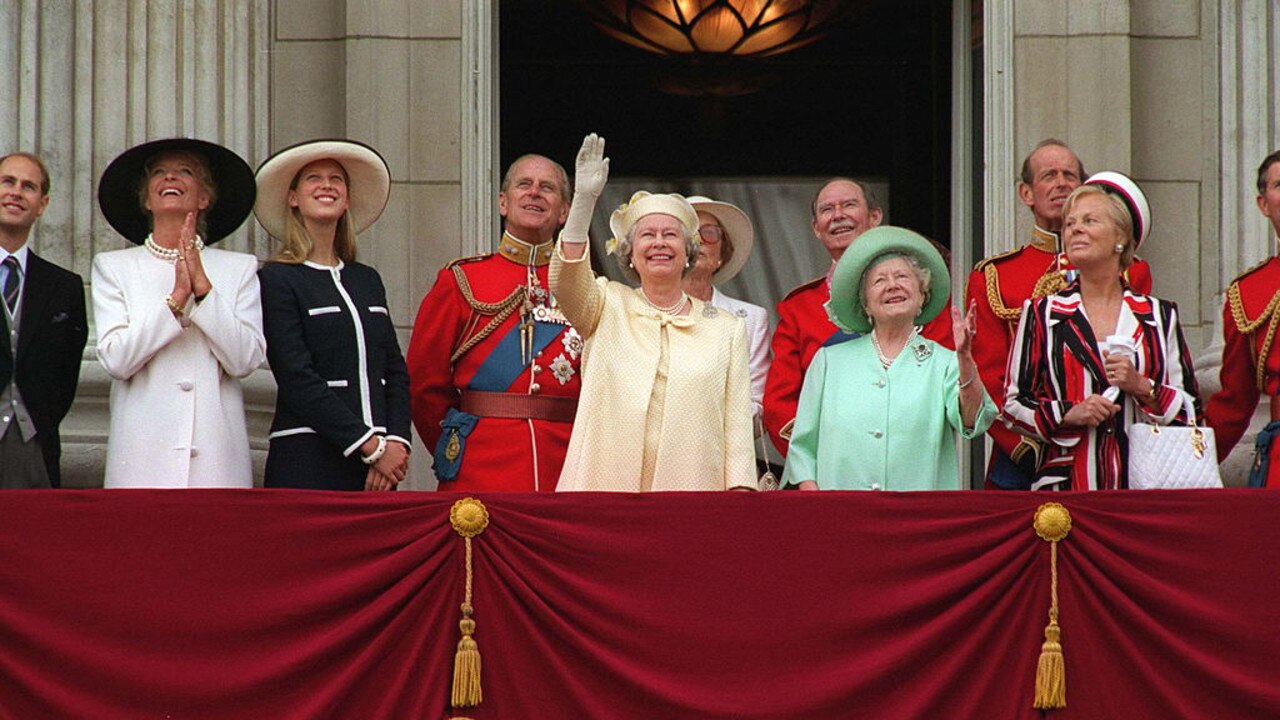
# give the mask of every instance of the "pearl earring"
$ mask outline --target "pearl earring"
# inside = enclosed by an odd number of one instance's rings
[[[1115,243],[1114,250],[1116,254],[1122,253],[1125,247],[1123,243]]]

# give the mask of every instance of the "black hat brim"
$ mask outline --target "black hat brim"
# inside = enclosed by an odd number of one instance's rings
[[[252,211],[256,196],[256,187],[253,171],[246,161],[233,151],[211,142],[190,138],[171,138],[147,142],[124,151],[108,165],[99,183],[98,194],[99,205],[104,217],[116,232],[136,244],[142,244],[151,230],[151,221],[140,205],[138,192],[148,160],[162,154],[176,152],[197,154],[206,160],[217,191],[217,199],[205,212],[206,230],[202,237],[206,244],[212,244],[231,234],[242,225]]]

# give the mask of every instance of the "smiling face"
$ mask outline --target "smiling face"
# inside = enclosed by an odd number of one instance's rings
[[[44,179],[41,169],[37,164],[28,158],[15,155],[7,158],[0,165],[0,228],[6,231],[13,230],[24,234],[43,213],[47,206],[49,199],[41,190]]]
[[[655,213],[641,217],[633,227],[633,238],[630,259],[641,281],[679,279],[686,268],[687,259],[684,228],[676,218],[670,215]]]
[[[567,216],[569,205],[561,172],[553,162],[540,156],[530,156],[517,161],[508,171],[505,185],[499,196],[499,212],[506,222],[506,230],[515,237],[526,242],[539,244],[551,240],[555,232],[564,222]]]
[[[833,260],[838,260],[853,241],[865,231],[879,225],[882,219],[882,212],[878,209],[870,209],[863,190],[856,184],[842,179],[828,183],[815,198],[812,228],[816,238],[821,241]]]
[[[331,158],[310,162],[299,171],[288,194],[288,203],[290,207],[297,208],[304,219],[326,223],[335,222],[342,217],[349,207],[349,199],[346,173],[341,164]]]
[[[1067,213],[1063,227],[1063,246],[1069,262],[1082,270],[1108,266],[1114,262],[1118,271],[1121,262],[1121,254],[1115,250],[1117,245],[1126,245],[1131,242],[1120,223],[1113,217],[1114,207],[1102,192],[1077,196]]]
[[[918,275],[906,258],[898,256],[881,260],[872,265],[864,274],[862,285],[864,308],[875,326],[913,324],[925,301],[924,290]]]
[[[146,169],[146,186],[143,208],[154,216],[171,214],[183,216],[190,212],[204,212],[211,203],[211,193],[203,177],[209,173],[198,159],[187,153],[166,153],[149,160]]]
[[[1018,183],[1019,198],[1032,211],[1036,224],[1043,229],[1056,232],[1062,229],[1064,203],[1071,192],[1084,181],[1080,176],[1080,161],[1071,149],[1058,145],[1047,145],[1035,151],[1028,160],[1030,181]]]

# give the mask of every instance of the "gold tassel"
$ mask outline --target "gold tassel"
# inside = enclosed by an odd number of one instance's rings
[[[1045,503],[1037,509],[1033,525],[1038,536],[1051,544],[1051,604],[1048,615],[1049,621],[1044,631],[1044,638],[1037,666],[1033,707],[1037,709],[1057,709],[1066,707],[1065,686],[1065,664],[1061,639],[1061,629],[1058,623],[1059,611],[1057,565],[1057,544],[1067,536],[1071,528],[1071,519],[1068,510],[1059,503]]]
[[[452,706],[457,707],[474,707],[480,704],[483,698],[481,683],[481,658],[476,641],[472,637],[475,630],[475,622],[472,618],[473,610],[469,603],[463,603],[461,607],[463,618],[459,623],[462,636],[458,644],[454,662],[454,670],[452,690]]]
[[[1045,637],[1037,667],[1034,707],[1038,709],[1055,709],[1065,707],[1065,674],[1064,661],[1060,639],[1060,628],[1052,616],[1044,631]]]
[[[483,532],[489,521],[487,510],[481,501],[472,498],[465,498],[456,502],[451,509],[450,518],[454,530],[465,538],[465,596],[460,608],[463,618],[458,622],[461,634],[455,655],[451,699],[451,704],[454,708],[479,706],[483,699],[481,680],[481,656],[474,635],[476,628],[472,603],[472,538]],[[466,720],[464,717],[453,720]]]

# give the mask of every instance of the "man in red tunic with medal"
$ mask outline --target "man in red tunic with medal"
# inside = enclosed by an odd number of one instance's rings
[[[583,340],[565,319],[547,289],[547,272],[556,232],[567,216],[570,195],[568,176],[560,165],[541,155],[526,155],[513,162],[505,175],[498,201],[505,228],[496,253],[454,260],[439,272],[434,286],[421,303],[407,353],[414,425],[428,449],[433,450],[435,472],[441,490],[464,492],[509,491],[554,491],[560,474],[572,428],[580,387],[579,374]]]
[[[792,290],[776,306],[779,321],[772,340],[773,359],[767,375],[763,407],[764,424],[778,450],[786,454],[805,374],[814,356],[821,347],[853,339],[858,335],[842,332],[828,317],[826,305],[830,298],[830,269],[825,276],[814,279]],[[883,218],[883,210],[877,197],[861,182],[848,178],[833,178],[821,187],[812,204],[812,231],[831,256],[833,268],[846,249],[865,231],[879,225]],[[922,335],[949,348],[954,348],[949,315],[942,314],[923,327]]]
[[[972,351],[982,380],[991,398],[1000,406],[1006,396],[1006,369],[1009,352],[1021,315],[1023,301],[1059,292],[1074,278],[1075,271],[1069,265],[1060,243],[1064,201],[1085,179],[1083,164],[1072,150],[1060,140],[1046,138],[1023,161],[1018,189],[1019,199],[1032,211],[1034,222],[1029,243],[1020,248],[983,259],[968,277],[966,305],[977,304],[977,338]],[[987,430],[995,444],[987,473],[987,488],[1029,489],[1042,452],[1038,443],[996,422]],[[1137,293],[1149,294],[1152,288],[1149,264],[1137,258],[1126,272],[1126,284]]]
[[[1270,422],[1258,436],[1254,463],[1249,479],[1249,486],[1280,488],[1280,444],[1272,440],[1280,429],[1280,354],[1274,351],[1280,341],[1280,309],[1280,257],[1273,255],[1234,280],[1227,289],[1223,312],[1224,343],[1220,376],[1221,389],[1209,399],[1206,409],[1206,421],[1215,431],[1219,461],[1225,459],[1244,433],[1262,394],[1270,397]],[[1280,237],[1280,154],[1279,150],[1267,155],[1259,168],[1257,180],[1257,205]]]

